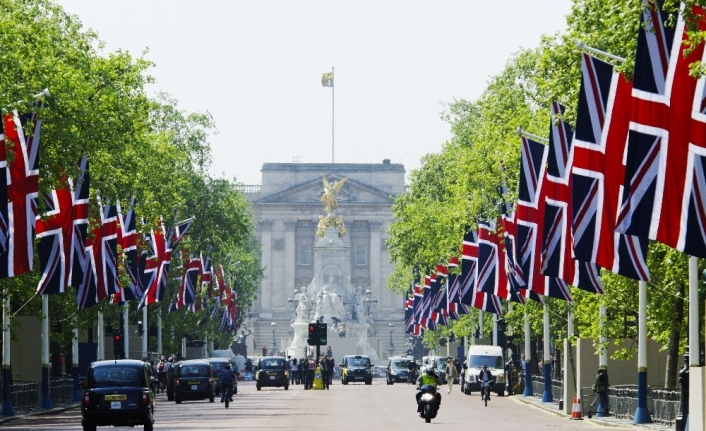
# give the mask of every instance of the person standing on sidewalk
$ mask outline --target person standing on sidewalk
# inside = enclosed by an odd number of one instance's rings
[[[453,358],[447,356],[447,361],[445,371],[446,378],[448,387],[447,394],[451,394],[453,383],[459,376],[458,372],[453,362]]]

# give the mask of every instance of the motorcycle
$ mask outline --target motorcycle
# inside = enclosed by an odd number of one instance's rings
[[[432,385],[425,385],[418,388],[421,394],[418,398],[418,409],[420,417],[424,418],[426,423],[430,423],[432,419],[436,417],[438,411],[437,388]]]

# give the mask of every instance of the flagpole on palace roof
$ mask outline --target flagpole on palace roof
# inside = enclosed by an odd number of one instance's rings
[[[331,71],[332,83],[331,87],[332,91],[332,163],[335,163],[334,150],[334,124],[335,124],[334,120],[335,116],[334,117],[335,111],[334,97],[335,91],[335,82],[334,69],[335,69],[332,65],[332,73]]]

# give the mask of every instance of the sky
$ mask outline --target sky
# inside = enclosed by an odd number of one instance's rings
[[[179,102],[178,108],[186,112],[211,112],[218,131],[210,139],[213,160],[211,174],[247,184],[260,184],[262,163],[381,163],[385,158],[404,165],[408,174],[421,166],[422,155],[438,152],[451,136],[450,125],[440,118],[447,104],[459,99],[476,100],[517,50],[536,47],[542,34],[552,35],[565,30],[565,18],[571,7],[571,0],[432,0],[364,0],[350,1],[328,0],[204,0],[199,2],[179,0],[57,0],[67,12],[78,16],[85,27],[93,29],[106,44],[104,53],[123,50],[143,56],[156,64],[149,72],[157,81],[147,89],[151,95],[164,91]],[[321,86],[322,74],[335,68],[333,89]]]

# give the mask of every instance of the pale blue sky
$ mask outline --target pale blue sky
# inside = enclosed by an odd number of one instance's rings
[[[416,0],[300,1],[271,0],[245,1],[122,0],[118,1],[58,0],[69,13],[78,15],[85,26],[96,30],[110,52],[122,48],[138,55],[149,46],[146,58],[157,64],[151,71],[158,81],[149,91],[165,91],[178,100],[181,110],[212,113],[220,133],[211,138],[213,160],[212,173],[250,184],[260,184],[262,163],[271,162],[327,163],[331,161],[331,89],[321,87],[321,75],[335,67],[335,162],[379,163],[386,158],[405,165],[406,171],[419,167],[422,155],[438,151],[450,135],[449,126],[439,118],[444,103],[463,98],[473,100],[480,96],[491,76],[499,72],[514,51],[537,46],[541,35],[563,31],[571,0],[497,0],[493,1],[463,0],[420,1]]]

